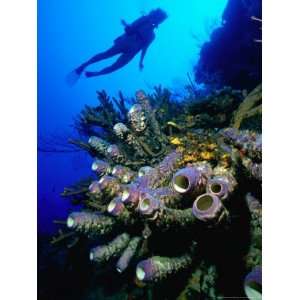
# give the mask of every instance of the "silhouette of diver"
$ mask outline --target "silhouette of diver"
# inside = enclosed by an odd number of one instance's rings
[[[70,84],[74,84],[87,67],[90,65],[119,54],[122,54],[112,65],[105,68],[100,71],[92,72],[85,72],[86,77],[93,77],[108,74],[121,68],[127,64],[141,51],[141,55],[139,65],[140,70],[144,68],[143,61],[148,48],[155,38],[154,29],[167,18],[167,14],[161,9],[153,10],[147,15],[141,17],[129,25],[123,19],[121,22],[124,27],[125,33],[116,39],[115,38],[113,46],[109,49],[94,56],[74,70],[69,76],[68,80]]]

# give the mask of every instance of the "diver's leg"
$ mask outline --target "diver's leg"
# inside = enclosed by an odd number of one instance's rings
[[[117,60],[117,61],[110,66],[105,68],[100,71],[96,72],[85,72],[85,75],[88,77],[98,76],[108,74],[113,72],[121,68],[127,64],[133,59],[136,54],[137,53],[123,53]]]
[[[101,53],[97,54],[81,65],[76,69],[76,72],[79,74],[83,72],[86,67],[92,64],[111,57],[120,53],[121,53],[121,49],[115,45],[108,49],[108,50]]]

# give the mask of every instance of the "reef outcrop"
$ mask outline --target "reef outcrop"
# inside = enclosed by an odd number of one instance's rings
[[[63,195],[80,205],[80,209],[70,214],[66,222],[67,229],[78,238],[88,239],[90,247],[90,261],[102,276],[106,276],[104,271],[120,273],[126,284],[132,287],[133,277],[136,289],[141,289],[153,295],[153,299],[213,299],[232,296],[245,298],[244,283],[248,286],[246,275],[261,264],[261,134],[252,130],[240,130],[236,128],[223,128],[227,121],[215,129],[203,129],[198,123],[171,133],[163,129],[168,121],[157,117],[157,111],[152,108],[150,96],[139,90],[136,95],[136,102],[126,113],[126,119],[111,126],[114,141],[92,134],[88,140],[88,152],[94,159],[90,169],[94,174],[92,178],[65,190]],[[235,110],[239,107],[242,97],[241,93],[228,90],[217,97],[227,99],[228,93],[235,95]],[[184,117],[184,113],[171,121],[177,126]],[[160,297],[156,292],[163,287]],[[144,294],[138,299],[146,299]],[[175,282],[177,287],[170,288]],[[233,109],[230,118],[235,114]]]
[[[135,168],[137,166],[145,164],[145,162],[150,160],[157,161],[168,151],[167,146],[168,141],[155,116],[155,111],[152,107],[150,98],[142,91],[137,91],[135,100],[128,101],[134,103],[128,111],[126,105],[126,101],[120,92],[120,100],[115,99],[111,100],[104,91],[98,93],[98,98],[100,101],[100,105],[94,108],[86,106],[77,119],[76,118],[75,126],[80,133],[89,137],[88,143],[78,142],[78,146],[84,145],[93,156],[100,158],[104,158],[111,164],[121,164]],[[156,88],[156,95],[163,95],[165,99],[168,96],[160,88]]]
[[[242,102],[234,114],[234,117],[232,123],[232,127],[239,129],[247,128],[251,128],[257,131],[261,132],[262,128],[261,129],[262,117],[261,119],[262,113],[262,85],[258,85],[254,90],[250,92],[248,96]]]
[[[213,31],[208,42],[202,45],[199,55],[199,60],[195,68],[195,76],[196,82],[208,84],[215,88],[222,86],[229,86],[235,88],[251,90],[257,86],[261,81],[262,56],[261,45],[261,24],[260,20],[262,16],[262,0],[247,0],[243,1],[229,0],[222,17],[222,25]]]

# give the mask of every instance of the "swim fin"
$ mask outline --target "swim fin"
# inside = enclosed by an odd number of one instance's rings
[[[71,87],[75,85],[79,79],[81,75],[83,70],[82,71],[78,69],[75,69],[66,76],[66,83]]]

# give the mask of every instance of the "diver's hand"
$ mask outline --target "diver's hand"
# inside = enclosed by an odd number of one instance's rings
[[[144,65],[141,61],[139,64],[139,70],[142,71],[143,71],[144,67]]]
[[[128,25],[127,22],[123,19],[121,19],[121,24],[125,27],[129,26]]]

